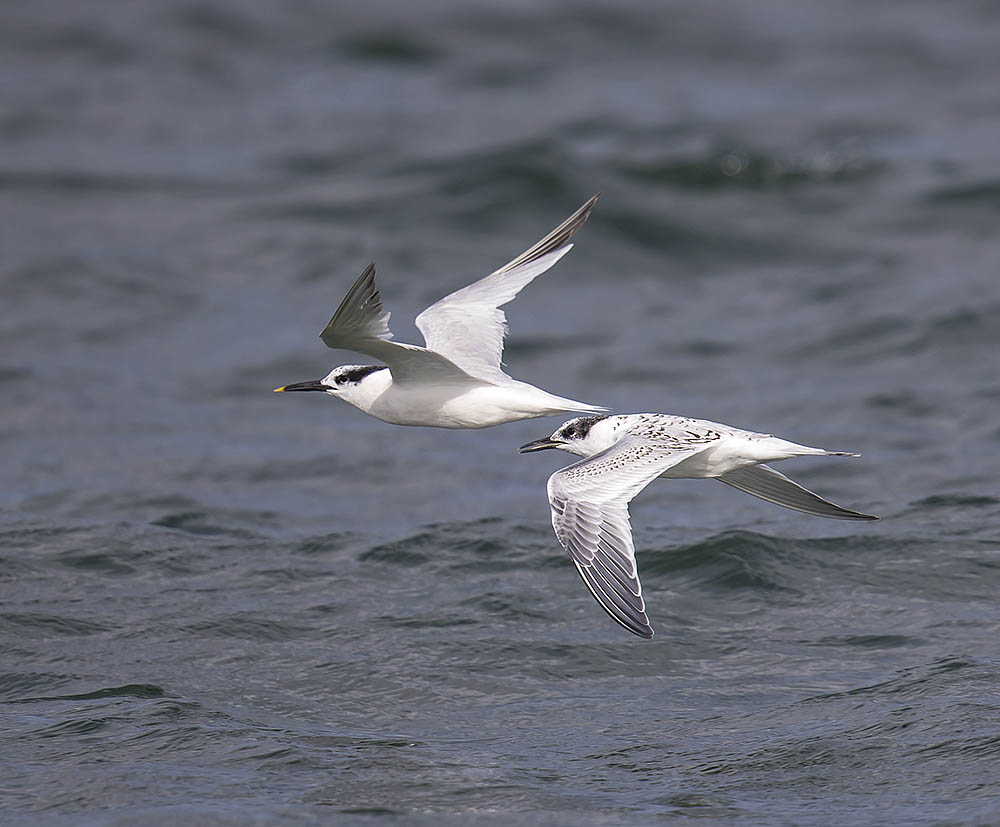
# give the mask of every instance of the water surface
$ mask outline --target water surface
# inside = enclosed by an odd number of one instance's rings
[[[988,824],[1000,819],[1000,552],[998,319],[998,10],[983,2],[929,3],[369,3],[342,12],[320,3],[65,3],[52,0],[0,12],[0,391],[0,669],[2,796],[8,820],[29,824],[645,824],[678,816],[741,824]],[[574,251],[512,304],[506,363],[513,376],[624,412],[653,410],[704,417],[865,456],[786,462],[781,470],[836,501],[885,516],[878,524],[828,522],[775,508],[708,481],[657,482],[636,499],[632,516],[654,641],[632,638],[601,613],[552,537],[543,485],[562,455],[517,456],[516,446],[554,430],[557,418],[470,432],[393,428],[318,395],[271,395],[270,388],[365,358],[326,350],[316,336],[358,272],[374,257],[397,337],[416,342],[411,320],[422,307],[512,258],[598,190],[603,194]]]

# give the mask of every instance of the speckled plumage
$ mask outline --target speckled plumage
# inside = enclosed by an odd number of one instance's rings
[[[586,458],[554,473],[546,483],[554,531],[561,545],[566,549],[588,588],[611,617],[634,634],[647,638],[654,636],[646,614],[637,567],[627,504],[655,478],[714,478],[750,494],[794,510],[835,519],[868,520],[877,518],[838,506],[809,491],[763,464],[800,455],[855,455],[804,446],[763,433],[748,431],[709,421],[655,413],[580,417],[567,421],[549,437],[522,446],[522,452],[556,447]]]

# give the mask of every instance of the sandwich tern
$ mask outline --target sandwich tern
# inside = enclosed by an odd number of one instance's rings
[[[641,592],[627,504],[656,478],[713,478],[752,495],[784,507],[817,516],[847,520],[874,520],[878,517],[847,509],[826,500],[764,464],[797,456],[860,456],[800,445],[766,434],[756,433],[713,422],[657,413],[577,417],[566,422],[550,436],[520,446],[520,453],[556,448],[585,458],[553,473],[546,483],[552,522],[558,541],[569,554],[586,585],[607,613],[630,632],[647,639],[653,636]]]
[[[336,367],[323,379],[279,386],[274,392],[321,391],[340,398],[372,416],[392,424],[449,428],[482,428],[513,421],[562,413],[607,411],[605,408],[554,395],[530,384],[515,380],[502,371],[501,358],[507,326],[502,306],[514,299],[522,288],[557,263],[573,246],[570,240],[589,216],[599,194],[590,199],[542,240],[490,275],[447,296],[421,312],[414,322],[425,339],[426,347],[395,342],[388,326],[390,314],[383,309],[372,263],[362,272],[319,337],[328,347],[352,350],[376,358],[385,365],[347,365]]]

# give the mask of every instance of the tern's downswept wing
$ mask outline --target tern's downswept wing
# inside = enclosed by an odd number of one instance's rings
[[[560,470],[549,478],[547,486],[553,526],[557,539],[570,555],[585,583],[603,608],[617,622],[640,637],[650,638],[654,635],[645,610],[638,576],[627,504],[653,480],[675,464],[705,448],[704,444],[685,445],[660,443],[630,434],[604,451]]]
[[[878,517],[842,507],[823,498],[795,482],[767,465],[761,464],[739,469],[717,477],[718,480],[746,493],[784,507],[812,515],[835,519],[864,521],[878,519]]]
[[[390,313],[383,309],[379,292],[375,283],[375,262],[367,266],[354,283],[320,336],[329,348],[351,350],[371,356],[385,363],[390,368],[394,382],[405,384],[409,381],[439,381],[472,382],[477,381],[443,355],[421,347],[393,341],[393,335],[388,326]]]
[[[442,355],[470,374],[490,382],[511,381],[501,369],[501,358],[507,327],[505,314],[499,308],[516,297],[520,290],[535,278],[549,269],[573,247],[569,241],[585,222],[597,200],[599,194],[592,197],[559,226],[537,243],[507,264],[480,280],[448,295],[420,313],[414,322],[424,337],[427,348]]]

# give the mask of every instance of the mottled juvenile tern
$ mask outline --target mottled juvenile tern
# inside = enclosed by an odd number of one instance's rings
[[[514,299],[522,288],[550,268],[572,248],[571,238],[585,222],[598,198],[596,194],[546,237],[492,274],[443,298],[420,313],[414,321],[425,339],[426,347],[395,342],[388,326],[389,313],[383,310],[372,263],[361,273],[320,336],[326,346],[356,351],[380,360],[384,365],[347,365],[336,367],[323,379],[278,387],[275,392],[322,391],[350,403],[371,416],[393,424],[450,428],[482,428],[513,421],[570,412],[597,412],[605,408],[554,395],[532,385],[512,379],[502,370],[501,358],[507,326],[502,306]]]
[[[546,484],[553,526],[557,539],[570,555],[586,585],[607,613],[630,632],[647,639],[653,636],[642,597],[627,504],[656,478],[713,478],[752,495],[784,507],[817,516],[847,520],[873,520],[877,517],[844,508],[814,494],[763,463],[799,456],[859,456],[800,445],[767,434],[755,433],[712,422],[656,413],[577,417],[566,422],[549,437],[521,445],[520,453],[557,448],[586,458],[553,473]]]

